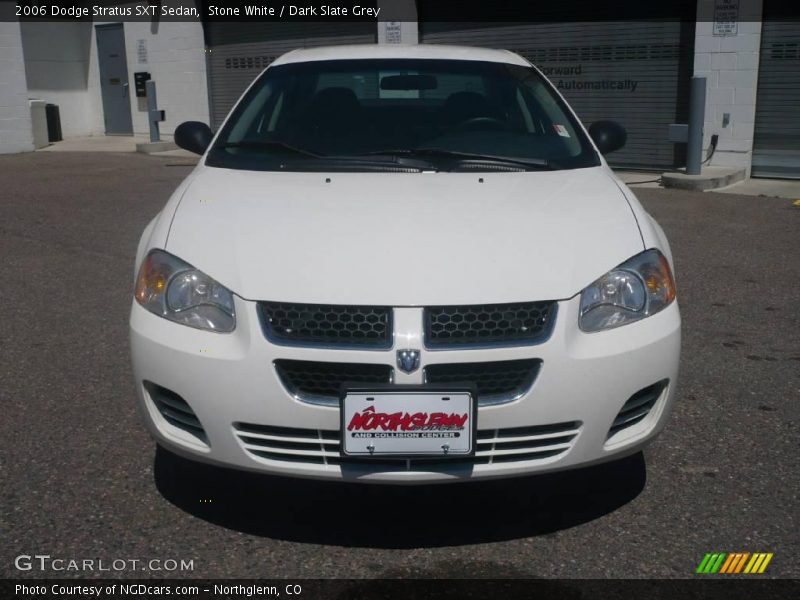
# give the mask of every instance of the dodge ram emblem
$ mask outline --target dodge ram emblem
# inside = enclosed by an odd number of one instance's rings
[[[405,350],[397,350],[397,365],[400,370],[406,373],[410,373],[418,369],[420,365],[420,350],[405,349]]]

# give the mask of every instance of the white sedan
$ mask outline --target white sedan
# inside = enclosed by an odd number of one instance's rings
[[[625,143],[625,130],[615,122],[598,121],[586,130],[553,85],[525,59],[508,51],[420,45],[416,46],[347,46],[294,51],[274,61],[250,86],[216,135],[203,123],[184,122],[175,133],[176,143],[203,158],[143,233],[138,249],[130,331],[136,388],[147,425],[159,444],[189,458],[237,468],[301,477],[408,484],[513,476],[584,466],[636,453],[663,429],[675,395],[680,351],[680,321],[670,249],[663,232],[602,158]]]

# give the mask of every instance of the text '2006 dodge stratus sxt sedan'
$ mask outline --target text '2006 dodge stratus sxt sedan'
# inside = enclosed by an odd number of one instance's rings
[[[294,51],[276,60],[252,83],[216,135],[204,123],[186,122],[175,131],[176,143],[203,158],[140,237],[130,327],[135,384],[148,427],[160,445],[195,460],[282,475],[372,482],[417,483],[514,476],[589,465],[637,452],[663,429],[674,398],[680,351],[680,324],[670,249],[662,231],[602,158],[625,143],[625,129],[610,121],[594,122],[587,131],[548,80],[524,59],[509,52],[473,48],[422,46],[350,46]]]

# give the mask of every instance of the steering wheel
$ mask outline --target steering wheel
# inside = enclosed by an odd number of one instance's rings
[[[495,117],[483,116],[479,116],[466,119],[457,125],[455,129],[457,131],[465,131],[477,129],[507,129],[507,124],[503,121]]]

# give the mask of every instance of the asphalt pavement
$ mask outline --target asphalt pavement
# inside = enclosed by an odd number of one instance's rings
[[[0,157],[0,530],[0,572],[4,577],[109,576],[108,572],[17,570],[15,556],[43,554],[62,559],[191,560],[193,569],[172,574],[202,578],[223,577],[691,577],[706,552],[774,552],[766,576],[800,578],[799,518],[800,299],[800,209],[787,199],[643,188],[635,191],[666,231],[673,248],[684,329],[681,377],[676,407],[666,431],[644,454],[592,469],[508,481],[423,487],[372,487],[280,479],[196,465],[155,449],[137,414],[128,354],[127,321],[131,299],[134,255],[139,234],[189,170],[184,161],[138,154],[40,153]],[[162,577],[168,571],[125,569],[111,575],[129,577]]]

